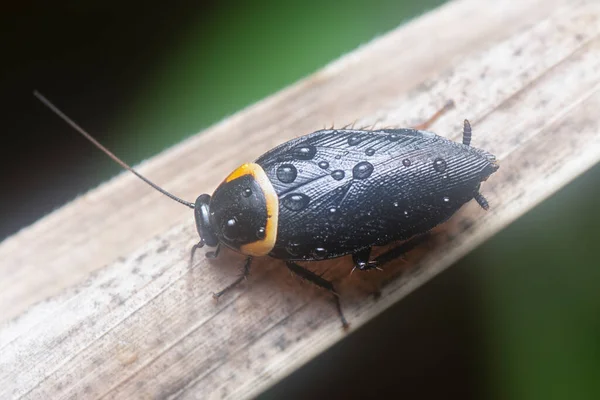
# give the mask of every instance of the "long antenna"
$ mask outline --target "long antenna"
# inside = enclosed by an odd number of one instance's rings
[[[83,136],[91,142],[98,148],[106,154],[123,168],[131,172],[150,186],[166,196],[176,201],[193,209],[195,208],[194,203],[188,202],[166,191],[139,173],[115,155],[101,144],[87,132],[77,124],[44,96],[36,90],[32,93],[45,105]]]

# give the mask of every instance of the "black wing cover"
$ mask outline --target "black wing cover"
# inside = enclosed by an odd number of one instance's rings
[[[374,245],[382,245],[426,232],[446,220],[465,203],[474,197],[482,180],[494,171],[493,156],[483,151],[445,139],[432,133],[407,129],[372,131],[350,130],[322,130],[287,142],[271,150],[255,161],[264,168],[279,197],[279,220],[277,241],[271,255],[277,258],[297,260],[312,260],[337,257]]]

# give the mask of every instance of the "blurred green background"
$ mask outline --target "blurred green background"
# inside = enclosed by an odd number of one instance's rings
[[[197,21],[190,20],[173,41],[172,45],[140,81],[140,88],[115,123],[120,129],[135,133],[120,136],[129,158],[141,160],[219,120],[297,81],[344,54],[397,26],[417,14],[444,3],[442,0],[400,1],[396,0],[358,1],[285,1],[260,0],[248,2],[238,2],[234,9],[224,6],[215,6],[210,19],[200,14]],[[140,148],[139,143],[146,142],[145,148]],[[132,117],[142,115],[143,119]]]
[[[119,172],[119,168],[74,134],[30,97],[31,89],[38,88],[129,163],[135,164],[307,75],[341,55],[429,9],[439,6],[443,1],[280,1],[263,0],[251,2],[176,2],[154,6],[148,2],[65,2],[50,5],[40,2],[7,5],[1,21],[7,33],[1,40],[8,61],[2,67],[2,117],[11,140],[5,143],[2,178],[11,194],[0,199],[2,238]],[[397,397],[423,398],[600,399],[600,264],[597,260],[600,218],[597,206],[600,172],[598,165],[421,289],[264,394],[264,398],[299,398],[339,395],[383,395],[383,390],[393,390]]]

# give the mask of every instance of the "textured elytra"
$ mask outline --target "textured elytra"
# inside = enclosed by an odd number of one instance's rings
[[[494,156],[484,151],[445,139],[430,132],[407,129],[389,129],[375,131],[353,130],[322,130],[287,142],[271,150],[256,160],[270,179],[280,200],[280,212],[276,244],[270,255],[278,258],[292,260],[317,260],[345,255],[375,245],[383,245],[424,233],[451,217],[458,209],[477,194],[481,182],[497,169]],[[293,181],[281,178],[281,166],[293,166],[297,173]]]

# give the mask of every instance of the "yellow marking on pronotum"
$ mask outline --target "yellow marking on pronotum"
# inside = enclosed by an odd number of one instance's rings
[[[261,166],[255,163],[245,163],[233,171],[224,181],[229,182],[240,177],[251,174],[262,190],[266,201],[267,220],[265,230],[265,235],[264,239],[243,245],[239,249],[244,254],[254,256],[265,256],[272,250],[275,244],[277,236],[279,202],[278,197],[270,181]]]

